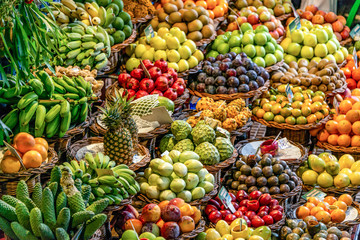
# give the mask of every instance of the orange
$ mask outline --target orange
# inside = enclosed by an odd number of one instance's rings
[[[15,173],[20,171],[21,165],[19,161],[16,157],[7,155],[3,158],[1,162],[0,167],[4,174],[5,173]]]
[[[317,120],[320,120],[324,118],[324,116],[321,112],[317,111],[319,112],[315,112],[315,116],[317,117]]]
[[[318,198],[314,197],[310,197],[307,199],[307,202],[313,203],[316,207],[320,202],[320,200]]]
[[[315,114],[312,114],[310,115],[306,118],[308,123],[312,123],[317,121],[317,118]]]
[[[21,132],[17,134],[14,139],[14,143],[16,146],[17,150],[18,150],[22,153],[24,153],[32,149],[35,145],[35,140],[33,136],[29,134],[24,132]]]
[[[333,196],[326,196],[323,201],[331,205],[338,200]]]
[[[315,207],[313,208],[312,209],[310,212],[312,216],[315,216],[318,212],[323,211],[325,210],[321,207]]]
[[[303,206],[299,206],[301,207],[297,208],[296,213],[297,218],[302,219],[303,219],[308,216],[310,215],[310,211],[307,207]]]
[[[331,134],[328,138],[327,140],[329,144],[334,145],[334,146],[338,145],[338,137],[340,137],[336,134]]]
[[[330,222],[331,220],[331,216],[329,212],[325,211],[320,211],[316,213],[315,216],[317,220],[322,222],[326,224]]]
[[[325,129],[323,129],[318,133],[317,138],[318,140],[322,142],[327,142],[328,138],[330,135]]]
[[[316,206],[312,203],[307,202],[304,206],[308,208],[310,210]]]
[[[49,147],[48,142],[43,138],[35,138],[35,142],[36,144],[40,144],[44,146],[48,152]]]
[[[351,137],[351,147],[360,147],[360,136],[356,135],[355,135]]]
[[[321,202],[316,206],[318,207],[322,207],[325,211],[329,211],[329,206],[331,205],[325,202]]]
[[[213,10],[215,17],[216,18],[222,17],[224,14],[224,8],[220,6],[216,6]]]
[[[352,123],[353,123],[360,120],[360,110],[349,110],[346,114],[346,119]]]
[[[327,123],[326,121],[325,128],[329,133],[329,134],[333,134],[338,133],[337,126],[338,128],[338,122],[337,122],[333,120],[329,120]]]
[[[359,102],[359,98],[356,96],[350,96],[352,97],[347,97],[343,100],[349,100],[352,104],[356,104],[354,103]]]
[[[341,120],[338,124],[337,128],[340,134],[349,134],[351,132],[352,126],[350,122],[351,121],[345,120]]]
[[[344,210],[345,212],[347,209],[347,204],[345,202],[341,201],[337,200],[339,201],[334,202],[332,205],[336,206],[340,209]]]
[[[256,113],[256,117],[261,118],[264,116],[265,112],[265,110],[263,109],[258,109],[258,111]]]
[[[353,97],[354,96],[360,96],[360,88],[355,88],[357,89],[353,89],[351,93]]]
[[[348,78],[347,80],[346,78],[347,86],[347,87],[351,90],[356,88],[357,84],[357,82],[353,79],[352,78]]]
[[[357,121],[353,123],[352,128],[352,132],[357,135],[360,135],[360,121]]]
[[[360,79],[360,69],[358,68],[356,68],[356,69],[352,71],[352,77],[355,81],[359,81]]]
[[[30,168],[36,168],[41,166],[42,161],[42,157],[40,153],[36,151],[32,150],[30,150],[24,154],[22,159],[24,164],[27,169]]]
[[[337,140],[338,145],[341,146],[347,147],[350,146],[351,142],[351,140],[350,136],[346,134],[343,134],[339,136]]]
[[[206,1],[198,1],[194,4],[196,4],[196,6],[201,6],[205,8],[206,9],[207,9],[207,5]]]
[[[214,12],[211,10],[207,10],[209,14],[209,17],[212,19],[216,18],[215,17]]]
[[[350,78],[351,76],[351,72],[349,68],[345,67],[340,69],[345,73],[343,74],[347,77],[345,78]]]
[[[352,109],[352,104],[350,100],[343,100],[339,105],[339,112],[343,114],[345,114],[350,110]]]
[[[346,216],[345,211],[344,211],[340,209],[335,209],[335,210],[331,212],[331,218],[332,222],[336,223],[340,223],[344,220]]]
[[[340,122],[342,120],[346,120],[346,115],[342,114],[338,114],[340,115],[336,115],[334,118],[334,119],[336,122]]]
[[[342,201],[346,203],[348,205],[346,206],[351,206],[351,205],[353,201],[352,197],[350,196],[352,195],[347,194],[343,194],[337,199],[340,201]]]
[[[42,157],[42,161],[45,161],[47,159],[48,153],[48,152],[44,146],[40,144],[35,144],[35,146],[30,150],[34,150],[40,153]]]
[[[208,9],[212,10],[213,9],[215,8],[217,4],[216,0],[206,0]]]
[[[360,102],[356,102],[352,107],[352,110],[360,110]]]

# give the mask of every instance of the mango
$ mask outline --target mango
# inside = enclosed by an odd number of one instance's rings
[[[151,186],[146,182],[144,182],[140,184],[140,191],[142,194],[146,194],[146,191],[149,186]]]
[[[340,170],[344,168],[349,168],[349,170],[354,163],[355,163],[355,159],[349,154],[345,154],[341,156],[339,160],[340,168]]]
[[[173,162],[170,156],[169,155],[165,155],[161,157],[162,160],[168,163],[173,164]]]
[[[206,231],[206,236],[205,240],[216,240],[222,237],[221,236],[214,228],[213,228],[211,228]]]
[[[158,200],[162,201],[169,200],[169,201],[175,198],[176,198],[176,194],[170,190],[165,190],[161,192],[160,195],[160,199]]]
[[[196,160],[186,160],[188,161],[184,161],[186,162],[184,163],[188,170],[188,172],[196,173],[200,171],[203,167],[203,165],[200,161]]]
[[[191,192],[187,190],[183,190],[185,191],[180,191],[182,192],[178,193],[176,197],[179,198],[183,199],[186,202],[191,202],[192,198]]]
[[[174,171],[170,176],[169,178],[172,180],[178,178],[180,178]]]
[[[337,175],[338,174],[340,170],[340,166],[338,162],[334,161],[328,161],[325,166],[325,168],[326,172],[333,176]]]
[[[311,154],[308,159],[308,162],[311,169],[319,173],[323,172],[325,169],[325,161],[317,156],[313,154]]]
[[[164,162],[163,160],[159,158],[156,158],[152,160],[151,159],[149,167],[153,169],[154,170],[158,168],[158,167],[164,163]]]
[[[213,174],[209,173],[205,175],[205,181],[207,181],[213,184],[214,184],[215,180],[215,178]]]
[[[186,184],[184,180],[180,178],[175,178],[177,179],[173,179],[170,184],[170,188],[173,192],[178,193],[184,190],[186,186]]]
[[[196,160],[200,160],[200,159],[199,155],[192,151],[185,151],[181,153],[179,157],[179,162],[182,162],[183,163],[188,160],[192,159]]]
[[[226,234],[230,234],[230,227],[227,222],[223,220],[219,220],[216,224],[216,227],[215,228],[220,234],[222,236]]]
[[[212,192],[211,191],[214,189],[214,185],[212,183],[205,181],[201,182],[197,185],[200,187],[204,188],[206,193]]]
[[[334,185],[338,188],[342,188],[346,187],[350,185],[350,179],[346,174],[340,173],[334,178]]]
[[[185,178],[186,185],[186,189],[189,190],[194,189],[199,183],[199,179],[197,175],[193,173],[189,173],[185,176],[184,180]]]
[[[201,182],[205,180],[205,178],[206,174],[210,173],[206,170],[208,169],[202,168],[197,174],[199,178],[200,183]]]
[[[203,198],[205,195],[205,190],[201,187],[198,187],[194,188],[191,192],[193,201],[194,200],[195,200]]]
[[[180,159],[181,152],[177,150],[171,150],[169,154],[169,155],[171,158],[173,162],[174,163],[179,162],[179,157]]]
[[[173,165],[169,163],[165,162],[159,166],[156,170],[154,168],[153,170],[162,176],[166,176],[167,177],[171,175],[173,171]]]
[[[182,163],[178,162],[173,165],[173,170],[176,175],[180,177],[185,177],[188,171],[188,168]]]
[[[148,179],[148,182],[150,186],[157,186],[157,182],[160,177],[158,174],[154,173],[150,175]]]
[[[325,163],[329,162],[330,161],[336,161],[336,162],[338,161],[336,157],[330,153],[326,152],[324,152],[318,155],[318,157],[319,157],[325,161]]]
[[[147,180],[149,177],[153,172],[151,168],[149,167],[150,168],[146,168],[144,172],[144,176]]]
[[[333,184],[333,178],[329,173],[325,172],[321,173],[317,178],[317,182],[319,186],[324,188],[331,187]]]
[[[160,194],[160,193],[156,186],[149,186],[146,190],[146,196],[151,199],[158,199]]]
[[[169,178],[167,177],[162,177],[162,176],[158,178],[157,181],[157,186],[159,190],[164,190],[169,189],[170,183],[171,182]]]

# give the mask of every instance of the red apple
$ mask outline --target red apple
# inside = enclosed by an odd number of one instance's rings
[[[259,211],[264,211],[269,212],[269,207],[267,206],[261,206],[259,209]]]
[[[233,193],[229,193],[230,197],[231,197],[231,201],[234,202],[236,201],[236,197]]]
[[[269,211],[277,210],[281,212],[285,211],[284,210],[283,207],[279,205],[274,205],[276,206],[271,207]]]
[[[259,202],[261,206],[265,206],[269,205],[269,204],[271,200],[272,199],[270,194],[266,193],[264,194],[262,194],[259,198]]]
[[[216,223],[220,220],[222,220],[222,216],[220,212],[221,211],[214,210],[216,211],[212,211],[208,217],[209,219],[212,223]]]
[[[237,217],[233,214],[229,214],[223,219],[229,224],[231,224]]]
[[[245,199],[248,199],[248,194],[243,190],[239,190],[237,193],[236,198],[238,202],[240,202]]]
[[[258,200],[250,200],[247,204],[247,206],[248,210],[255,211],[255,212],[259,209],[260,205]]]
[[[171,200],[170,200],[168,204],[169,205],[173,205],[178,207],[179,208],[180,208],[186,204],[184,200],[180,198],[175,198]]]
[[[274,210],[269,213],[269,214],[274,220],[276,222],[280,221],[282,219],[283,215],[279,210]]]
[[[256,214],[260,217],[263,217],[269,214],[268,213],[267,211],[260,211]]]
[[[241,217],[246,221],[248,227],[251,227],[251,220],[246,216]]]
[[[267,215],[262,218],[264,220],[265,224],[266,225],[270,225],[274,223],[274,222],[273,218],[269,215]]]
[[[252,13],[248,15],[247,20],[251,25],[254,25],[259,23],[259,17],[257,13]]]
[[[248,220],[252,220],[253,217],[257,215],[256,214],[254,211],[249,211],[244,215],[246,216],[250,219]]]
[[[205,209],[205,213],[208,215],[210,215],[211,212],[219,210],[217,209],[218,208],[213,205],[208,204]]]
[[[271,199],[271,200],[268,206],[271,207],[277,205],[278,205],[278,200],[274,199]]]
[[[248,199],[244,199],[246,200],[242,200],[239,205],[240,207],[243,206],[247,206],[247,203],[251,200]]]
[[[241,207],[239,207],[238,211],[240,211],[244,214],[246,214],[247,210],[248,212],[247,207],[243,206]]]
[[[262,194],[260,191],[254,191],[249,194],[249,199],[252,200],[258,200],[259,198]]]
[[[252,218],[251,221],[251,225],[256,228],[262,226],[266,225],[265,224],[265,221],[260,217],[258,216],[256,216]]]
[[[238,218],[239,218],[243,217],[243,213],[241,211],[237,211],[233,214]]]
[[[220,212],[222,216],[222,218],[224,218],[228,215],[232,213],[231,212],[230,210],[220,210]]]
[[[208,202],[208,204],[214,205],[219,211],[221,207],[219,203],[219,202],[213,199],[210,199]]]
[[[236,202],[232,202],[233,207],[237,210],[239,208],[239,204]]]
[[[125,88],[126,84],[126,83],[131,77],[131,75],[127,73],[121,73],[120,75],[119,73],[118,80],[118,84],[123,88]]]

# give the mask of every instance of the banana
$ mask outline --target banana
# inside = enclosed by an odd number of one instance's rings
[[[90,14],[92,18],[97,17],[98,17],[98,12],[96,8],[92,5],[89,3],[85,3],[85,10]]]
[[[47,123],[43,122],[40,128],[36,129],[35,128],[34,135],[36,137],[42,137],[43,135],[44,129],[45,131],[46,124]]]
[[[73,50],[67,53],[67,55],[66,55],[68,59],[76,59],[77,55],[79,55],[81,51],[81,49],[79,48],[74,50]]]
[[[17,125],[19,118],[19,109],[16,108],[9,112],[2,120],[3,123],[11,129],[15,129],[13,128]]]
[[[105,24],[104,23],[103,27],[106,28],[111,24],[112,24],[115,19],[116,16],[115,15],[113,12],[113,10],[114,9],[111,8],[107,9],[106,13],[106,17]]]
[[[85,52],[81,52],[78,56],[77,54],[76,60],[79,62],[81,62],[85,57],[86,53]]]
[[[25,111],[24,118],[22,122],[22,125],[28,125],[29,123],[36,111],[38,106],[38,102],[36,101],[34,101],[26,107],[23,111]]]
[[[81,7],[81,8],[85,9],[85,5],[81,2],[76,2],[75,5],[76,3],[77,7]]]
[[[108,63],[108,59],[106,59],[102,60],[101,62],[99,62],[95,65],[95,69],[100,70],[106,67]]]
[[[76,58],[71,58],[73,59],[68,59],[65,61],[65,65],[67,66],[71,66],[75,64],[76,60]]]
[[[79,104],[83,104],[87,102],[87,97],[81,97],[83,98],[79,99]]]
[[[67,132],[70,126],[71,122],[71,113],[69,109],[69,112],[66,113],[61,120],[60,127],[60,132],[65,133]],[[67,102],[66,100],[65,102]]]
[[[86,34],[82,36],[81,40],[84,42],[92,42],[96,39],[95,38],[94,34]]]
[[[72,118],[71,119],[71,123],[73,123],[77,122],[78,116],[78,114],[80,110],[80,105],[76,105],[72,108],[71,113]]]
[[[94,17],[94,19],[93,17],[91,21],[93,25],[99,25],[101,23],[101,19],[98,17]]]
[[[58,83],[54,82],[55,92],[62,94],[65,94],[66,93],[66,89],[60,85]]]
[[[98,32],[103,34],[104,36],[104,45],[107,51],[106,55],[108,56],[106,57],[110,57],[111,51],[111,46],[110,39],[108,34],[102,27],[98,26]]]
[[[81,21],[88,26],[92,25],[91,24],[90,20],[86,19],[85,19],[81,20]]]
[[[66,100],[63,96],[62,94],[53,94],[53,99],[56,100]]]
[[[43,124],[45,121],[46,111],[46,107],[42,105],[39,104],[37,107],[36,111],[35,124],[35,130],[39,130],[43,125]]]
[[[100,54],[95,57],[95,61],[97,62],[101,61],[106,58],[106,54],[104,53],[102,53]]]
[[[73,159],[70,163],[74,169],[76,171],[80,169],[80,167],[78,163],[78,161],[74,160]]]
[[[80,115],[80,119],[78,120],[82,123],[83,121],[84,123],[86,119],[88,114],[88,103],[85,103],[81,105]]]
[[[68,77],[65,75],[63,75],[63,80],[70,86],[71,86],[75,87],[76,85],[76,84],[73,79]]]
[[[100,42],[104,42],[105,41],[105,37],[103,33],[98,32],[95,34],[95,38]]]
[[[90,14],[89,16],[88,12],[81,8],[77,8],[77,11],[76,9],[78,16],[79,14],[79,18],[82,20],[89,20]]]
[[[98,16],[100,19],[100,25],[103,26],[105,24],[106,20],[106,10],[105,8],[101,6],[98,11]]]
[[[60,116],[63,118],[70,113],[70,106],[69,102],[65,100],[66,101],[62,101],[60,104],[61,108],[60,112]]]
[[[128,190],[127,188],[128,193],[132,195],[136,195],[137,194],[137,190],[132,186],[130,186]]]
[[[72,10],[70,11],[70,15],[73,19],[74,18],[78,19],[79,17],[77,13],[76,14],[76,10]]]
[[[78,94],[74,93],[68,93],[63,95],[65,96],[63,97],[71,99],[76,100],[80,99],[80,96]]]
[[[70,38],[71,41],[77,41],[81,40],[82,36],[81,34],[72,32],[73,33],[69,33],[67,34],[68,38]],[[75,49],[70,47],[69,47],[71,49]],[[74,47],[76,48],[80,47],[78,46],[79,47]]]
[[[118,180],[125,188],[127,191],[130,187],[130,185],[125,178],[121,177],[119,177]]]
[[[87,85],[86,92],[89,97],[90,94],[91,96],[93,92],[92,91],[92,84],[89,82],[87,82]]]
[[[84,160],[80,160],[79,163],[80,168],[85,174],[86,170],[86,164]]]
[[[41,80],[44,85],[44,88],[49,97],[52,98],[52,94],[54,93],[55,88],[54,83],[52,77],[48,75],[45,71],[40,71],[37,73]]]
[[[72,0],[61,0],[61,3],[72,10],[75,10],[77,7],[76,3]]]
[[[90,55],[93,57],[95,57],[101,53],[100,51],[95,51]]]
[[[91,34],[95,35],[97,31],[97,29],[96,28],[92,26],[88,26],[85,31],[86,31],[86,34]]]
[[[96,44],[94,48],[95,51],[99,51],[103,49],[104,47],[104,43],[102,42],[100,42]]]
[[[123,10],[123,1],[121,0],[112,0],[112,3],[116,4],[119,8],[119,11],[122,12]]]
[[[110,161],[110,160],[109,156],[104,156],[103,163],[102,161],[101,168],[104,169],[105,169]]]
[[[44,90],[44,86],[43,86],[42,82],[37,79],[31,79],[29,82],[29,84],[33,89],[37,95],[41,95]]]
[[[121,169],[114,170],[112,170],[120,175],[121,174],[125,174],[129,175],[133,177],[136,177],[136,173],[132,170],[128,168],[119,168]]]
[[[73,33],[77,33],[81,35],[81,36],[85,35],[85,32],[82,26],[74,26],[76,27],[72,27],[71,30]]]
[[[57,116],[58,118],[61,109],[61,105],[59,104],[57,104],[54,106],[46,113],[45,118],[45,122],[50,123],[48,122],[52,122]]]
[[[88,65],[92,66],[93,65],[94,57],[90,57],[83,59],[83,61],[81,63],[82,66],[87,66]]]
[[[92,153],[88,152],[85,154],[85,158],[90,168],[91,168],[95,170],[96,168],[96,164],[93,156]]]
[[[120,9],[118,5],[114,3],[111,3],[105,8],[109,9],[107,8],[112,8],[113,9],[113,13],[115,14],[116,17],[119,13],[120,11]]]
[[[71,17],[71,9],[66,6],[62,4],[61,5],[60,9],[66,16]]]
[[[75,41],[72,41],[67,44],[67,47],[71,50],[76,50],[80,48],[82,43],[80,40],[81,40],[81,36],[80,35],[80,39]],[[77,34],[76,32],[75,34]]]
[[[106,169],[110,169],[116,165],[116,162],[114,161],[109,161],[108,166],[107,164]]]
[[[86,92],[82,87],[78,86],[76,87],[79,93],[79,96],[82,98],[86,96]]]
[[[64,166],[69,168],[74,176],[75,173],[75,170],[69,162],[64,162],[63,164]]]
[[[120,177],[126,179],[127,182],[131,185],[135,184],[136,181],[135,180],[133,177],[127,174],[122,174],[124,173],[120,174],[119,175],[119,179]]]
[[[79,77],[75,77],[74,79],[78,86],[83,87],[81,88],[86,89],[87,85],[86,82],[82,76],[77,76]]]
[[[60,14],[55,17],[57,22],[64,24],[62,23],[68,23],[70,22],[70,18],[66,15],[64,13],[60,12]]]
[[[98,11],[99,10],[99,6],[96,1],[94,1],[90,4]]]
[[[49,138],[53,137],[58,131],[60,124],[60,116],[58,115],[56,115],[55,118],[46,125],[46,137]]]
[[[31,93],[28,93],[21,98],[18,103],[17,106],[19,109],[23,109],[27,107],[28,105],[34,101],[37,101],[38,99],[38,95],[33,92],[29,92]]]
[[[130,168],[126,165],[124,164],[120,164],[112,168],[112,169],[114,172],[121,169],[128,169]]]
[[[81,45],[82,48],[85,49],[94,49],[96,45],[96,43],[94,42],[83,42]]]
[[[70,50],[65,46],[63,46],[59,48],[59,52],[62,53],[66,53]]]
[[[100,170],[103,161],[104,159],[104,154],[100,152],[98,152],[95,156],[94,160],[96,164],[96,168],[99,168]]]

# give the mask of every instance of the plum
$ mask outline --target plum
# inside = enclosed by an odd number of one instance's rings
[[[240,76],[246,74],[247,72],[246,68],[242,66],[240,66],[236,68],[237,76]]]
[[[216,92],[216,87],[212,85],[208,85],[205,90],[205,92],[211,94],[215,94]]]
[[[226,78],[223,76],[219,76],[215,78],[215,82],[217,86],[225,86],[226,84]]]
[[[249,78],[250,82],[252,80],[256,80],[257,76],[256,72],[253,70],[249,70],[246,74]]]
[[[222,73],[219,67],[214,67],[212,72],[212,76],[216,77],[221,75]]]
[[[227,85],[230,87],[236,88],[238,87],[240,83],[238,78],[234,76],[232,76],[228,78],[227,81]]]
[[[256,81],[259,87],[263,86],[265,82],[263,78],[260,76],[259,75],[256,79]]]
[[[208,77],[206,78],[204,83],[207,85],[211,85],[215,84],[215,80],[214,77]]]
[[[241,66],[241,60],[239,59],[234,59],[232,62],[232,66],[236,68],[237,67]]]
[[[249,83],[249,87],[251,91],[254,90],[255,90],[259,88],[259,86],[256,81],[250,81]]]
[[[179,237],[180,233],[180,229],[179,225],[175,222],[166,222],[161,228],[161,236],[165,238],[166,239],[177,239]]]
[[[222,61],[224,58],[225,60],[225,56],[223,54],[219,54],[216,58],[216,60]]]
[[[248,76],[246,75],[241,75],[239,78],[240,84],[248,84],[249,82],[250,81]]]
[[[207,76],[207,74],[203,72],[199,73],[199,74],[197,78],[198,82],[200,83],[204,83],[205,80]]]
[[[233,60],[233,58],[234,58],[232,54],[228,53],[227,54],[226,52],[225,57],[230,59]]]
[[[261,70],[261,76],[265,81],[269,80],[270,77],[268,72],[263,68]]]
[[[229,88],[228,90],[228,94],[231,94],[238,93],[238,89],[236,88]]]
[[[213,57],[207,57],[209,58],[205,59],[211,63],[215,62],[216,59]]]
[[[219,86],[218,88],[217,86],[216,93],[219,94],[226,94],[228,90],[227,88],[223,86]]]
[[[239,92],[245,93],[250,91],[250,89],[248,85],[246,84],[241,84],[238,89]]]
[[[204,92],[205,91],[205,87],[206,87],[205,83],[199,83],[198,85],[197,83],[196,90],[196,91],[200,92]]]

